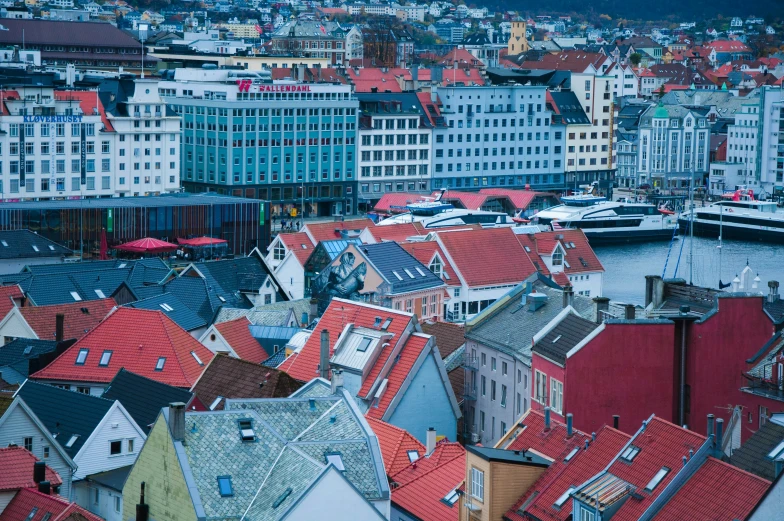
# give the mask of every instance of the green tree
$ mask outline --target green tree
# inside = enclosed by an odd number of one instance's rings
[[[643,56],[639,53],[635,52],[630,55],[630,61],[634,67],[638,67],[641,62]]]

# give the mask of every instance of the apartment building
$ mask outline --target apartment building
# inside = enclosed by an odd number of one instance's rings
[[[761,95],[760,108],[760,126],[761,132],[758,133],[758,147],[756,153],[760,176],[760,182],[768,192],[778,196],[784,193],[784,89],[772,87],[763,87]]]
[[[172,80],[161,81],[161,96],[183,117],[182,176],[185,190],[197,192],[212,191],[246,197],[273,200],[272,213],[289,215],[294,208],[308,215],[352,214],[356,209],[356,143],[358,102],[349,85],[315,79],[313,84],[291,79],[273,81],[268,73],[219,69],[177,69]]]
[[[758,171],[757,151],[759,136],[759,129],[760,109],[758,97],[753,97],[748,102],[741,105],[740,112],[735,114],[734,123],[727,126],[727,163],[740,165],[737,168],[737,184],[745,185],[759,194],[760,182]],[[728,190],[736,188],[727,184],[724,188]]]
[[[437,93],[441,102],[440,110],[446,125],[435,129],[433,188],[476,188],[508,186],[530,187],[536,189],[558,189],[564,186],[565,123],[553,123],[553,111],[547,104],[547,90],[545,86],[511,86],[455,87],[438,88]]]

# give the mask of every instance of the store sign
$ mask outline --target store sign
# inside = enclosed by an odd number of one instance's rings
[[[83,116],[80,115],[76,116],[40,116],[23,116],[23,122],[26,123],[81,123]]]
[[[258,92],[310,92],[310,85],[275,85],[263,84],[258,86]],[[250,88],[253,83],[251,79],[240,79],[236,81],[240,92],[249,92]]]

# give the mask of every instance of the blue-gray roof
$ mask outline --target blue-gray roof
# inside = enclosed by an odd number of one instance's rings
[[[418,260],[405,250],[397,242],[389,242],[364,245],[360,248],[363,254],[390,284],[391,288],[390,294],[399,294],[445,286],[445,283]]]
[[[0,370],[4,367],[10,367],[21,377],[25,378],[31,373],[40,369],[74,343],[75,339],[59,342],[52,340],[17,338],[0,348]],[[42,360],[37,359],[42,356]]]
[[[329,256],[332,261],[350,244],[361,245],[362,243],[360,239],[356,238],[354,239],[340,239],[325,241],[321,241],[317,246],[322,246]]]
[[[179,206],[203,206],[248,203],[253,201],[245,198],[222,195],[214,193],[190,193],[185,192],[173,194],[163,194],[153,197],[89,198],[74,200],[55,200],[35,201],[3,202],[2,210],[71,209],[85,209],[132,208],[136,207],[143,208]]]
[[[264,326],[250,325],[249,328],[251,336],[256,339],[284,340],[287,341],[293,337],[301,329],[294,327],[270,326]]]
[[[183,329],[187,331],[191,331],[208,325],[207,321],[186,305],[173,293],[168,292],[126,304],[125,307],[160,311],[164,313]]]
[[[59,257],[69,255],[73,253],[70,249],[64,247],[29,230],[5,230],[0,232],[0,259],[36,258],[41,257]]]

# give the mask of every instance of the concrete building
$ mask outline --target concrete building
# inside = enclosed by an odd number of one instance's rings
[[[529,46],[526,33],[527,33],[527,23],[522,20],[516,20],[511,22],[511,33],[508,42],[508,55],[517,55],[528,51]]]
[[[537,189],[558,189],[564,186],[565,125],[551,125],[554,113],[547,105],[546,86],[527,86],[515,85],[486,87],[450,87],[437,89],[441,107],[446,126],[435,129],[433,188],[482,188],[490,186],[527,186]]]
[[[726,185],[725,189],[730,190],[734,189],[736,185],[743,185],[757,193],[760,193],[760,176],[758,172],[757,149],[759,141],[759,124],[760,114],[759,97],[754,97],[741,106],[739,112],[734,115],[734,123],[727,126],[727,163],[739,165],[737,172],[737,181]],[[772,187],[770,183],[765,189],[770,193]],[[713,175],[713,165],[711,165],[711,175]]]
[[[763,87],[760,105],[761,126],[758,141],[757,158],[760,175],[760,181],[767,191],[776,195],[781,195],[784,190],[784,130],[784,92],[781,88],[769,87]]]
[[[161,81],[161,94],[183,117],[183,186],[190,191],[213,191],[276,201],[272,208],[273,214],[290,213],[296,206],[307,215],[352,214],[356,209],[356,134],[358,101],[348,85],[322,82],[306,84],[299,80],[272,80],[269,75],[244,71],[213,69],[177,69],[173,81]]]
[[[307,20],[292,20],[285,23],[272,34],[272,53],[288,53],[296,52],[306,57],[326,57],[331,65],[347,64],[350,59],[362,59],[361,31],[355,26],[344,28],[336,22],[322,22]]]

